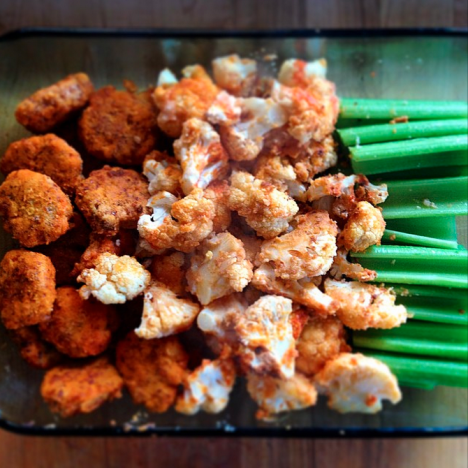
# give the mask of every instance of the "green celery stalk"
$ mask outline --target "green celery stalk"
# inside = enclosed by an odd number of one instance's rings
[[[457,242],[424,236],[417,235],[393,230],[386,229],[382,238],[385,244],[406,244],[417,245],[427,247],[431,247],[447,249],[457,249]]]
[[[390,230],[412,234],[418,236],[447,241],[453,244],[453,248],[456,249],[458,245],[457,242],[457,226],[455,217],[429,217],[425,218],[395,219],[386,220],[386,227]]]
[[[396,181],[424,179],[436,179],[452,177],[460,177],[468,175],[468,166],[441,166],[437,167],[432,167],[412,169],[379,174],[374,176],[370,175],[369,179],[378,183],[390,181]]]

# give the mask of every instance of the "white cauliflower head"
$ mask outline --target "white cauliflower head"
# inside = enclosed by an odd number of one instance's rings
[[[377,277],[376,271],[370,270],[363,267],[358,263],[352,263],[348,261],[347,256],[347,251],[341,248],[337,250],[337,255],[335,256],[333,264],[329,272],[335,279],[340,279],[344,276],[361,282],[372,281]]]
[[[178,83],[177,79],[170,69],[166,68],[159,73],[157,83],[157,87],[165,85],[172,85]]]
[[[242,111],[241,102],[239,99],[225,91],[221,91],[216,97],[206,114],[206,118],[212,125],[227,125],[227,126],[236,124],[240,120]]]
[[[249,94],[249,92],[255,80],[257,72],[257,65],[255,60],[245,58],[241,59],[236,53],[228,56],[220,57],[212,61],[214,79],[217,85],[221,88],[236,96],[245,95]]]
[[[328,397],[328,406],[342,413],[357,412],[372,414],[382,410],[382,400],[387,399],[396,405],[401,399],[401,393],[396,378],[391,372],[387,365],[375,359],[359,354],[342,353],[326,363],[324,368],[315,376],[315,382],[320,393],[325,393]]]
[[[150,274],[135,258],[128,256],[119,257],[113,254],[103,253],[95,260],[95,268],[83,270],[76,281],[86,283],[80,290],[81,297],[87,301],[91,295],[104,304],[122,304],[129,300],[131,300],[143,293],[150,281]]]
[[[157,192],[164,191],[177,195],[181,192],[180,180],[182,176],[182,169],[175,159],[170,157],[166,154],[155,150],[146,157],[143,166],[143,173],[147,178],[149,182],[148,190],[151,195],[155,195]]]
[[[292,87],[306,87],[313,81],[313,77],[325,78],[327,71],[327,63],[326,59],[322,58],[311,62],[307,62],[296,59],[289,59],[283,62],[278,75],[278,79],[281,84]]]

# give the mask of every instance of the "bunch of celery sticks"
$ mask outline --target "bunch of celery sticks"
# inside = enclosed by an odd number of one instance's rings
[[[398,378],[401,385],[429,389],[439,385],[468,387],[468,312],[467,308],[468,268],[468,251],[458,243],[456,217],[467,215],[468,180],[467,175],[468,138],[467,102],[341,99],[341,108],[337,131],[342,144],[349,155],[353,172],[366,174],[373,183],[384,183],[388,185],[389,197],[382,207],[387,226],[381,246],[375,246],[362,253],[351,253],[351,257],[366,267],[377,271],[376,282],[393,287],[397,295],[397,303],[405,304],[411,317],[407,323],[396,329],[355,331],[352,336],[354,348],[365,354],[386,362]]]

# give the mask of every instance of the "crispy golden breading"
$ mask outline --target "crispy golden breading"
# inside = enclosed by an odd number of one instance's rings
[[[48,134],[23,139],[12,143],[8,148],[0,162],[0,170],[6,175],[14,171],[21,169],[28,169],[48,176],[69,195],[73,194],[77,185],[82,179],[82,170],[83,162],[78,152],[65,141],[53,134]]]
[[[78,111],[85,107],[94,88],[88,76],[84,72],[70,75],[54,84],[48,87],[39,90],[24,100],[18,105],[15,115],[17,121],[29,130],[35,133],[44,133],[49,131],[55,126],[64,121]]]
[[[4,219],[4,229],[8,232],[24,246],[30,248],[55,241],[69,230],[70,225],[69,221],[73,214],[73,210],[70,200],[50,177],[25,169],[10,173],[0,188],[0,214]]]
[[[177,386],[181,384],[186,374],[188,356],[176,337],[148,340],[140,339],[132,332],[123,340],[119,342],[116,352],[116,366],[123,378],[126,386],[136,404],[144,404],[149,411],[161,413],[165,411],[175,402],[177,391]]]
[[[310,314],[303,309],[299,308],[292,312],[289,319],[292,327],[293,336],[296,341],[299,338],[304,328],[307,324],[309,320]]]
[[[213,219],[213,232],[217,233],[225,231],[231,225],[231,211],[228,206],[229,194],[229,185],[227,181],[216,180],[209,184],[209,185],[204,192],[204,197],[213,202],[215,209],[215,216]]]
[[[91,95],[89,107],[83,113],[79,122],[80,137],[89,153],[99,159],[123,165],[137,165],[142,163],[146,155],[154,148],[156,141],[156,110],[146,93],[136,94],[117,90],[112,86],[105,86]]]
[[[148,189],[150,194],[153,195],[160,191],[166,191],[175,195],[179,195],[182,194],[181,182],[182,174],[182,169],[179,163],[175,158],[170,156],[165,152],[154,150],[146,156],[143,165],[143,173],[149,181],[149,185]]]
[[[93,171],[88,178],[81,182],[77,188],[75,202],[95,232],[109,237],[117,234],[120,229],[136,229],[140,215],[150,212],[146,206],[149,196],[147,182],[142,175],[133,170],[115,167],[105,166],[101,170]]]
[[[111,365],[105,356],[80,365],[65,365],[54,367],[45,374],[41,387],[41,395],[52,411],[58,413],[63,417],[69,417],[81,413],[90,413],[106,402],[121,397],[121,390],[123,386],[123,380],[116,371],[115,367]]]
[[[74,358],[79,358],[98,355],[107,349],[111,339],[111,334],[117,324],[117,315],[114,307],[106,305],[94,300],[84,301],[74,287],[66,286],[57,289],[57,296],[50,320],[40,324],[39,328],[44,339],[52,344],[62,353]]]
[[[64,357],[50,344],[43,340],[37,328],[33,326],[29,326],[16,329],[17,330],[10,330],[10,335],[15,344],[19,347],[22,358],[31,366],[40,369],[49,369],[57,365]]]
[[[176,294],[182,296],[186,295],[186,279],[185,277],[188,266],[186,263],[186,256],[181,252],[174,252],[169,254],[161,255],[153,257],[152,263],[150,269],[152,276],[155,280],[164,284]]]
[[[50,259],[39,253],[22,250],[10,250],[4,257],[0,264],[0,312],[2,320],[6,328],[15,329],[40,323],[50,318],[56,296],[55,283],[55,270]]]

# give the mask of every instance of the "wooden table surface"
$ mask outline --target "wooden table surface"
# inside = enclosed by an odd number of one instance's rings
[[[468,447],[466,438],[439,439],[333,440],[226,439],[151,438],[135,439],[105,438],[43,438],[19,436],[0,431],[0,467],[21,468],[130,467],[160,466],[179,467],[227,467],[234,466],[264,468],[287,467],[372,467],[406,467],[419,468],[442,467],[459,468],[468,466]],[[267,0],[17,0],[0,0],[0,34],[24,26],[98,27],[135,28],[140,27],[272,29],[277,28],[350,28],[409,27],[468,27],[468,0]]]

